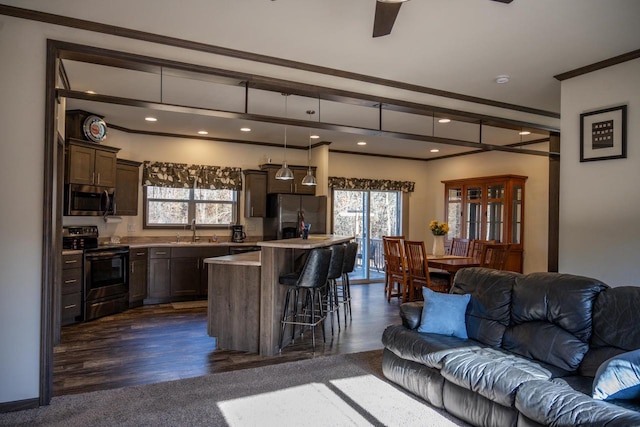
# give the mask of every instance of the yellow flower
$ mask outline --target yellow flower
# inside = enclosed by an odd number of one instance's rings
[[[436,220],[432,220],[429,224],[429,228],[431,229],[433,235],[444,235],[448,233],[449,231],[449,227],[447,223],[440,223]]]

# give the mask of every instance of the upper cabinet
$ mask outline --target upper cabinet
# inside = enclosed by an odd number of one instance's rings
[[[138,214],[139,175],[139,170],[140,162],[118,159],[116,167],[116,190],[115,197],[116,203],[115,210],[115,214],[125,216],[125,215],[134,216]]]
[[[514,175],[493,176],[465,179],[442,181],[445,185],[445,219],[450,227],[448,238],[462,238],[488,240],[504,243],[512,243],[511,252],[506,265],[507,270],[522,272],[523,264],[524,196],[526,177]]]
[[[289,166],[294,175],[294,180],[278,180],[274,177],[282,165],[272,164],[264,164],[259,167],[267,172],[267,194],[294,194],[315,195],[316,191],[316,187],[302,185],[302,180],[306,175],[308,170],[308,166]],[[311,168],[315,176],[316,171],[316,167],[311,167]]]
[[[267,172],[256,170],[244,170],[244,215],[246,218],[259,217],[266,217],[267,195]]]
[[[95,185],[110,187],[116,187],[116,154],[120,149],[96,144],[68,138],[66,146],[67,150],[66,165],[66,183],[74,184]]]

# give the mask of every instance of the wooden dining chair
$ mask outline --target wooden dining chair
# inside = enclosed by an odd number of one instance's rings
[[[507,257],[508,257],[511,245],[506,243],[488,243],[483,246],[480,262],[481,267],[503,270],[506,264]]]
[[[386,235],[387,236],[382,236],[382,240],[383,260],[384,265],[383,266],[385,274],[385,283],[384,292],[386,296],[388,294],[389,280],[388,270],[387,265],[387,249],[385,245],[386,241],[395,239],[399,240],[404,241],[404,236],[400,235],[396,236]]]
[[[467,256],[469,251],[470,245],[470,240],[465,238],[452,238],[451,244],[450,255],[459,256]]]
[[[487,240],[475,239],[470,242],[469,250],[467,256],[472,257],[476,261],[480,263],[482,258],[483,249],[485,245],[489,244],[496,243],[495,240]]]
[[[438,281],[434,283],[430,277],[425,245],[423,241],[409,241],[405,240],[404,245],[407,262],[408,273],[409,277],[408,296],[408,300],[414,300],[421,299],[422,293],[422,287],[426,287],[434,291],[448,293],[450,288],[448,279]]]
[[[394,297],[399,297],[403,302],[407,299],[406,295],[408,291],[409,280],[408,278],[406,260],[404,252],[404,237],[394,236],[394,238],[385,238],[388,236],[383,236],[383,245],[385,257],[386,293],[388,303]]]

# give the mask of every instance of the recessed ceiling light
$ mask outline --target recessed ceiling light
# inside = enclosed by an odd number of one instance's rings
[[[441,123],[447,123],[451,122],[451,120],[446,118],[441,118],[443,119],[439,119],[438,122]]]
[[[145,117],[145,120],[151,122],[156,122],[158,119],[154,117],[148,116],[150,117]]]
[[[89,94],[96,94],[96,92],[92,90],[87,90],[86,93]]]
[[[201,130],[197,132],[199,135],[208,135],[208,131],[203,130]]]
[[[431,149],[430,152],[432,153],[436,153],[440,151],[439,149]]]
[[[243,132],[250,132],[251,130],[252,129],[247,127],[243,127],[239,129]]]
[[[318,139],[321,137],[318,135],[311,135],[310,138],[313,139]]]
[[[499,84],[505,84],[509,82],[510,80],[510,76],[506,75],[500,75],[495,78],[495,82]]]
[[[357,145],[363,146],[368,144],[366,143],[368,142],[363,141],[359,141],[358,143],[357,141]]]
[[[518,133],[520,134],[518,135],[528,135],[532,133],[529,131],[522,131]]]

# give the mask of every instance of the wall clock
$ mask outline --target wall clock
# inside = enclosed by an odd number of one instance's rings
[[[103,119],[95,115],[90,115],[83,121],[83,132],[85,137],[89,140],[93,142],[98,143],[102,142],[107,136],[107,125]]]

